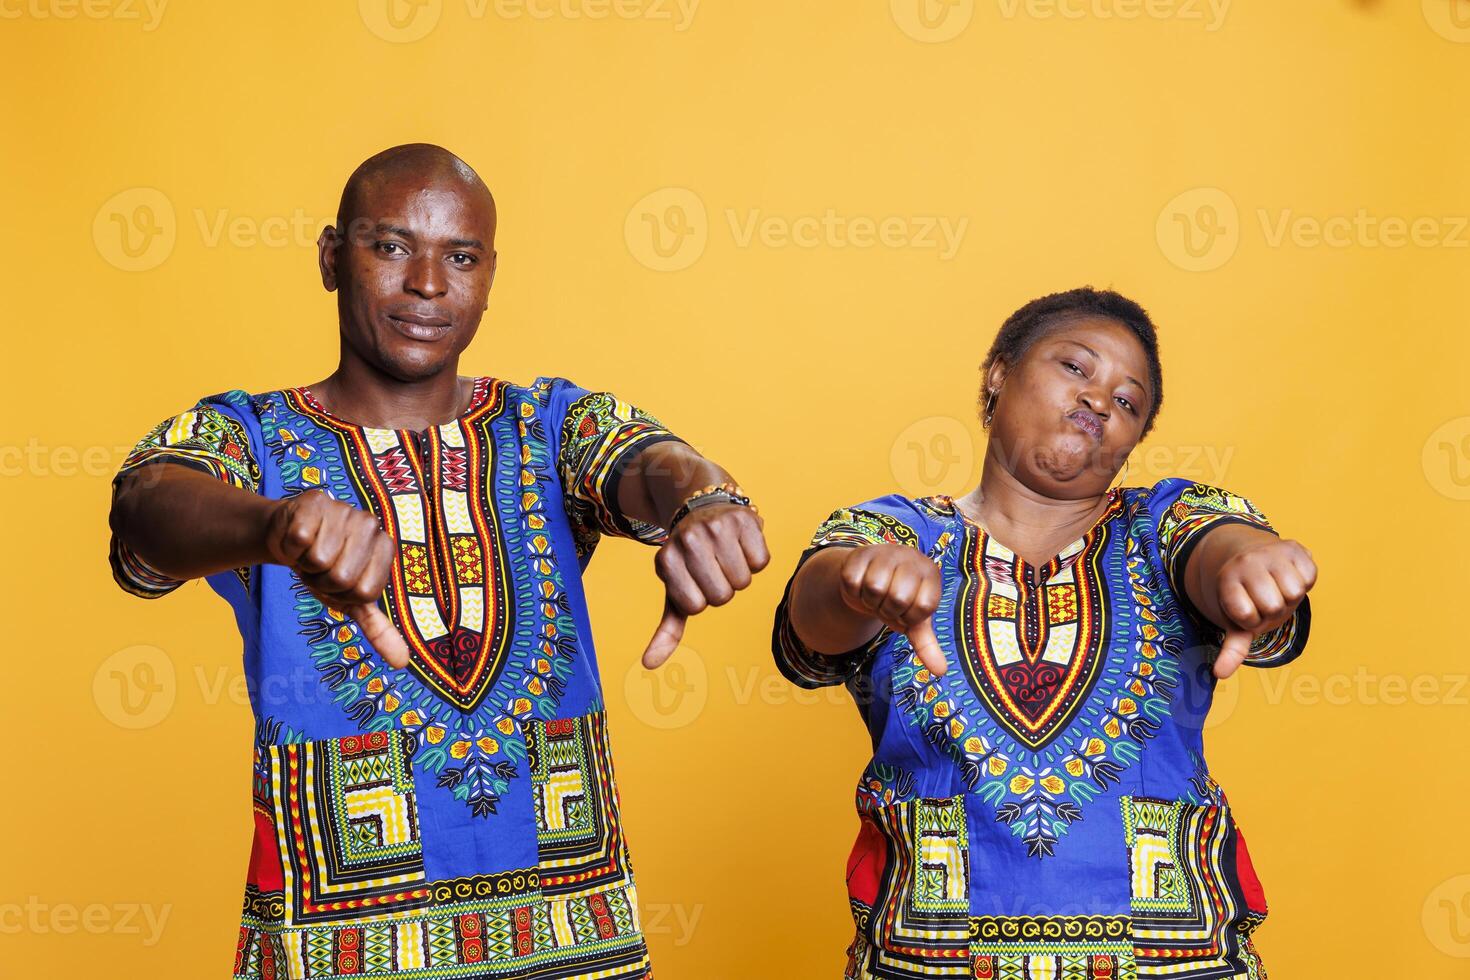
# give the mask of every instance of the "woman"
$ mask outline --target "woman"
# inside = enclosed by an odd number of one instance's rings
[[[1027,303],[1004,323],[984,364],[983,423],[990,433],[979,487],[963,497],[889,495],[833,513],[814,534],[777,612],[772,644],[782,674],[805,688],[846,682],[862,710],[875,750],[857,791],[861,824],[846,876],[858,934],[849,949],[847,977],[1116,978],[1157,975],[1185,978],[1262,977],[1250,934],[1267,913],[1264,897],[1228,805],[1202,758],[1201,729],[1214,684],[1241,665],[1276,666],[1299,656],[1307,638],[1315,564],[1301,544],[1279,538],[1251,502],[1227,491],[1174,478],[1146,487],[1110,487],[1130,452],[1149,431],[1163,401],[1155,328],[1142,307],[1115,293],[1083,288]]]

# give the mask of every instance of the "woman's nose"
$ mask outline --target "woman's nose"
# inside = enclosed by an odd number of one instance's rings
[[[1096,388],[1084,388],[1079,394],[1079,399],[1086,407],[1090,411],[1103,418],[1108,418],[1108,400],[1105,394]]]

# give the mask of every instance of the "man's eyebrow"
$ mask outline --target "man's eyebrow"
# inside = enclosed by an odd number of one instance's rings
[[[373,230],[378,234],[392,234],[409,239],[417,238],[412,231],[386,222],[379,222]],[[482,240],[470,238],[455,238],[449,240],[444,244],[456,248],[473,248],[485,251]]]
[[[1064,342],[1072,344],[1081,348],[1086,351],[1096,359],[1101,360],[1101,357],[1091,348],[1079,341],[1074,340],[1070,338],[1061,338]],[[1127,376],[1125,379],[1135,385],[1147,395],[1149,390],[1144,384],[1131,376]]]

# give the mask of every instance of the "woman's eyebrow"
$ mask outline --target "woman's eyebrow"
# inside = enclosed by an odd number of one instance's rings
[[[1068,343],[1081,348],[1098,360],[1102,359],[1095,350],[1077,340],[1066,338],[1061,338],[1064,343]],[[1141,390],[1147,396],[1149,392],[1148,388],[1141,382],[1131,376],[1127,376],[1125,380],[1133,384]]]
[[[1059,338],[1064,342],[1081,348],[1097,359],[1101,359],[1095,350],[1084,344],[1079,341],[1069,338]]]

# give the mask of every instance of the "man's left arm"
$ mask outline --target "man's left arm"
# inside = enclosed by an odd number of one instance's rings
[[[646,445],[626,462],[618,480],[616,505],[624,518],[669,530],[654,564],[666,591],[664,614],[642,657],[644,667],[657,668],[671,656],[682,639],[687,618],[711,606],[721,606],[751,583],[753,575],[768,565],[770,557],[763,535],[763,521],[729,472],[681,441],[669,440]]]
[[[606,391],[590,391],[564,379],[552,379],[544,386],[544,399],[567,509],[580,559],[585,562],[604,533],[660,546],[655,565],[666,592],[663,616],[645,651],[642,662],[649,668],[660,666],[678,648],[688,616],[727,602],[769,562],[760,516],[727,470],[706,458],[645,410]]]

